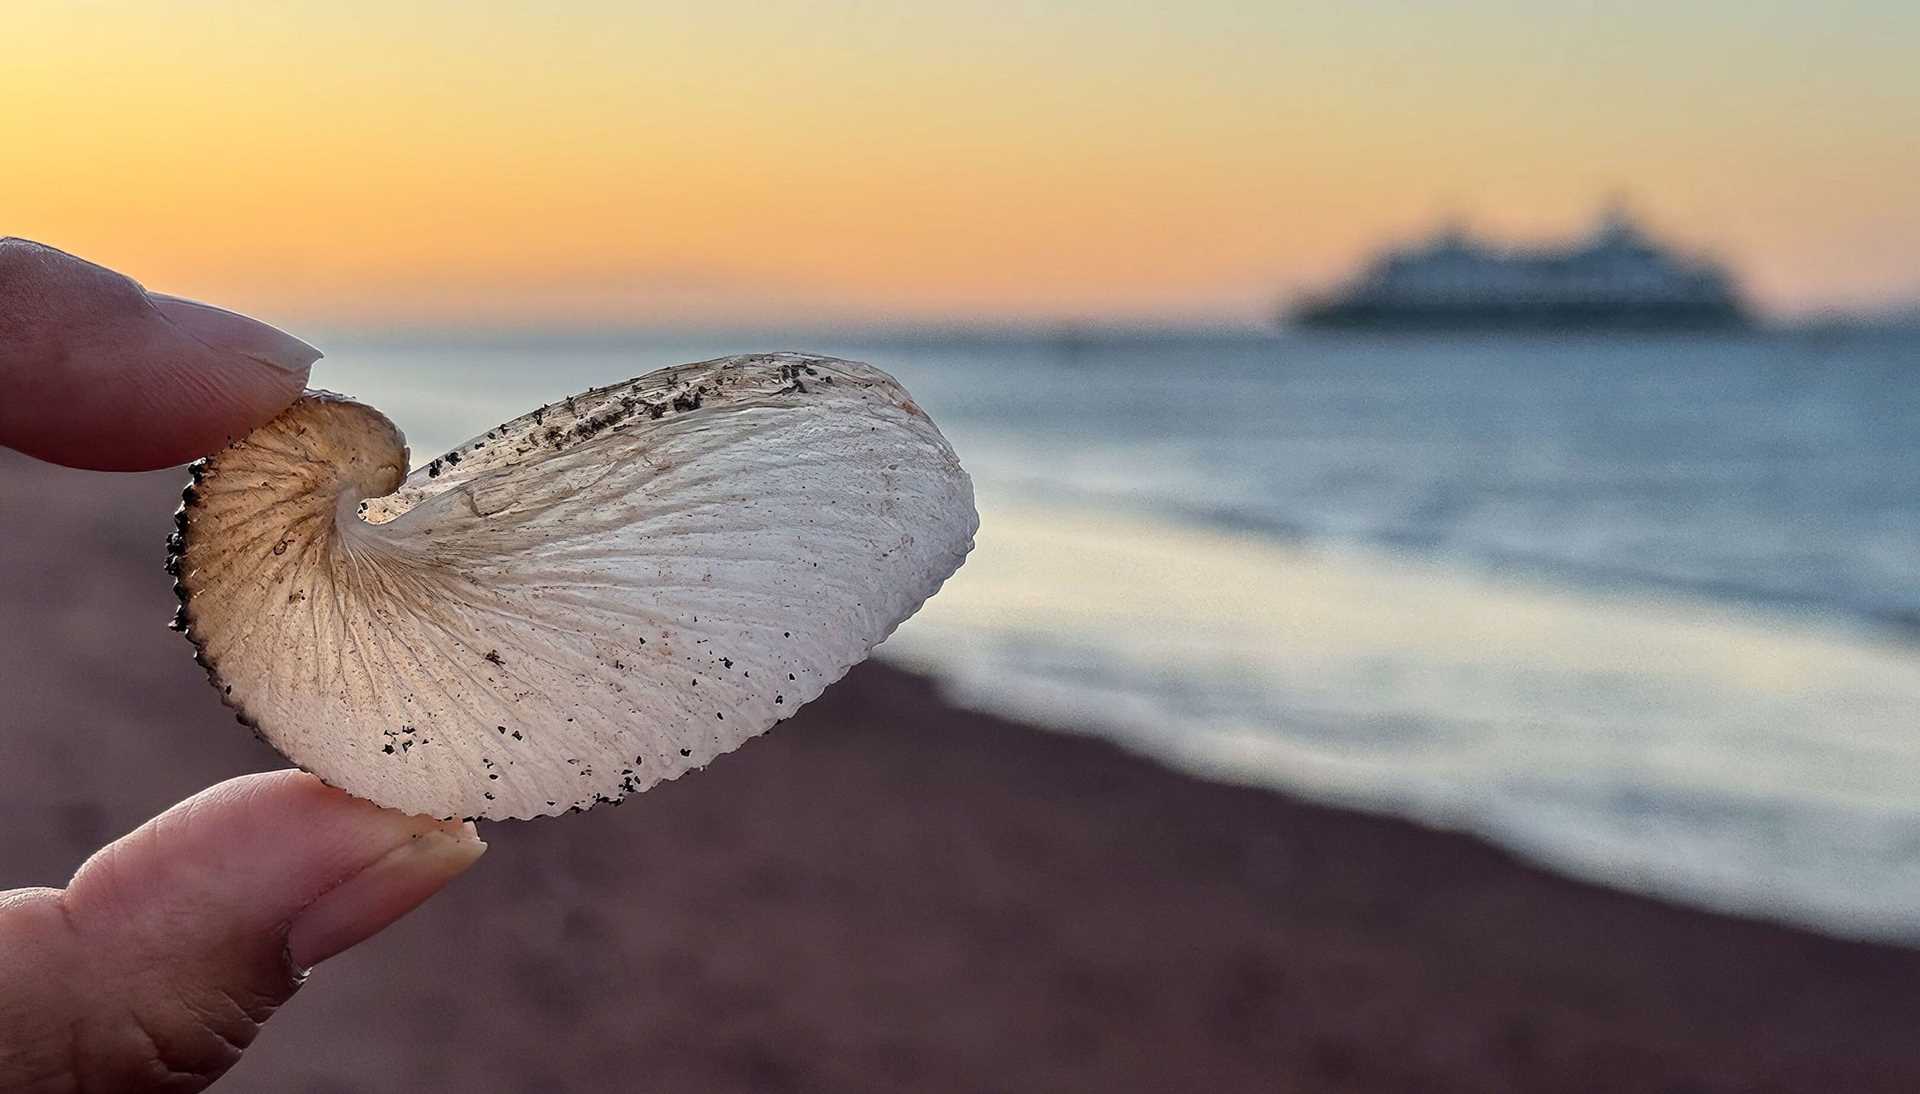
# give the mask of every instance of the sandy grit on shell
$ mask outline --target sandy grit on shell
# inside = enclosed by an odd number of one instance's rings
[[[977,527],[970,481],[942,434],[892,377],[868,365],[810,355],[738,356],[665,369],[542,407],[475,438],[409,474],[404,437],[379,411],[333,394],[310,392],[275,420],[194,467],[168,548],[183,628],[214,684],[247,724],[294,762],[349,792],[413,814],[500,819],[551,815],[619,799],[706,763],[787,717],[864,658],[961,566]]]

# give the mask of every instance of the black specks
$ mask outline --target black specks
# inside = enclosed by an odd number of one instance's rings
[[[627,396],[616,406],[610,407],[599,414],[593,415],[577,423],[574,432],[582,439],[588,438],[601,431],[616,426],[634,411],[640,402],[632,396]]]
[[[384,745],[382,750],[384,754],[392,755],[395,751],[395,746],[391,743]]]
[[[497,649],[487,651],[483,659],[497,666],[503,666],[504,662]]]
[[[731,659],[722,657],[721,660],[723,667],[729,669],[734,666]]]
[[[519,741],[524,740],[522,733],[520,731],[516,730],[511,733],[511,736],[514,740]]]
[[[442,467],[442,461],[436,458],[428,465],[428,473],[430,478],[435,478],[440,474]]]
[[[505,726],[501,725],[496,727],[498,732],[503,735],[508,731]]]
[[[446,462],[450,466],[457,466],[461,459],[459,451],[451,451],[444,457]]]
[[[774,702],[777,705],[782,705],[784,702],[784,695],[776,695]]]
[[[783,364],[779,370],[777,378],[788,383],[786,387],[779,389],[778,394],[805,394],[809,391],[801,378],[803,372],[810,377],[816,377],[820,375],[811,365]],[[831,383],[830,376],[826,378]]]
[[[483,794],[484,798],[489,801],[495,800],[495,795],[489,791]]]
[[[677,412],[685,412],[699,409],[707,392],[706,386],[702,385],[673,398],[671,405],[673,410]]]
[[[683,757],[690,757],[691,753],[690,749],[684,748],[679,750],[679,754]]]
[[[544,417],[547,407],[543,406],[533,411],[531,414],[533,420],[536,425],[544,423]],[[550,805],[554,803],[549,802]]]
[[[616,670],[624,670],[626,667],[622,661],[616,660],[612,663],[612,667]]]
[[[789,681],[794,681],[796,678],[793,673],[788,673],[787,677]]]
[[[716,711],[716,720],[724,720],[724,713]]]
[[[224,686],[223,691],[223,695],[231,695],[233,690],[233,686],[229,684]]]
[[[791,638],[792,636],[790,631],[788,632],[783,632],[783,638]]]

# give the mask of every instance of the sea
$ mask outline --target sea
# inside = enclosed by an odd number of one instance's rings
[[[1478,834],[1562,872],[1683,902],[1855,936],[1920,944],[1920,331],[1823,329],[1714,336],[1567,337],[1318,335],[1254,331],[892,329],[723,331],[334,332],[313,382],[377,404],[407,432],[417,463],[539,404],[665,365],[754,350],[804,350],[869,361],[897,375],[945,431],[976,481],[982,527],[968,564],[879,653],[940,678],[955,702],[1113,741],[1187,771]]]

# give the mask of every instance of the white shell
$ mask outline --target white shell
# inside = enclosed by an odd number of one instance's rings
[[[402,435],[373,408],[314,392],[269,424],[195,467],[170,548],[184,626],[216,686],[267,741],[328,782],[387,807],[441,817],[528,818],[619,799],[727,753],[815,698],[914,612],[962,564],[977,526],[970,481],[939,431],[891,376],[862,363],[787,354],[734,357],[668,369],[541,408],[466,443],[408,476]]]

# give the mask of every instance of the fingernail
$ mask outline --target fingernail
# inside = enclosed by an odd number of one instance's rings
[[[187,334],[216,350],[239,353],[288,372],[306,372],[323,354],[312,346],[270,325],[228,310],[187,299],[149,292],[147,296],[159,312]]]
[[[458,831],[432,830],[415,836],[324,894],[296,916],[288,933],[288,952],[294,966],[303,972],[368,938],[400,918],[471,866],[485,851],[487,845],[476,836],[470,824]]]

